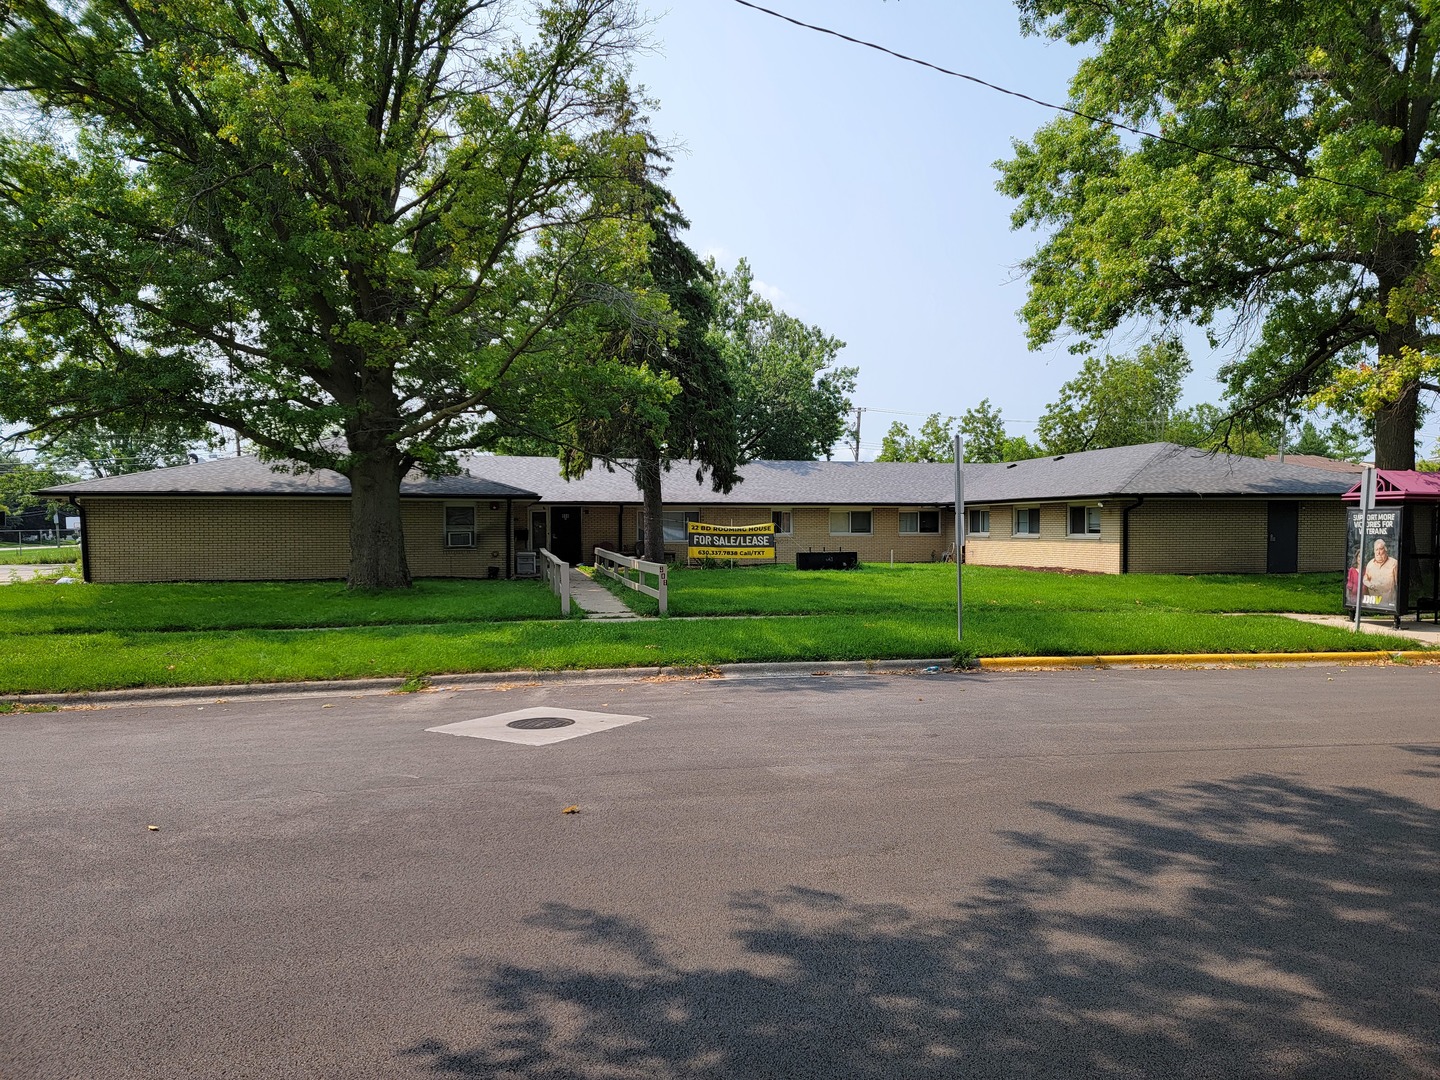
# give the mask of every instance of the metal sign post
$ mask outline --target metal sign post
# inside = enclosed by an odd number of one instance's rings
[[[954,438],[955,484],[955,558],[957,585],[957,640],[963,641],[963,594],[962,583],[963,541],[965,526],[964,490],[963,485],[963,438],[958,432]]]
[[[1372,466],[1365,469],[1363,473],[1360,488],[1361,529],[1359,548],[1359,562],[1361,573],[1356,584],[1354,623],[1354,632],[1360,629],[1362,603],[1364,594],[1364,578],[1365,552],[1368,539],[1368,515],[1375,508],[1376,486],[1376,469]]]

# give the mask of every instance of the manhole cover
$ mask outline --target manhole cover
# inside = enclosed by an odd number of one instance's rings
[[[511,721],[505,725],[510,728],[525,730],[535,730],[559,728],[573,725],[576,721],[570,718],[555,716],[539,716],[523,718]]]

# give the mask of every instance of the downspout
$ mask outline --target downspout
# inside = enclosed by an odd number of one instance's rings
[[[1141,505],[1145,500],[1144,495],[1137,497],[1136,501],[1124,509],[1122,515],[1122,540],[1121,573],[1126,575],[1130,570],[1130,512]]]
[[[81,534],[81,550],[82,580],[86,583],[91,583],[90,555],[88,542],[89,538],[89,532],[86,522],[86,512],[78,497],[74,500],[79,514]]]
[[[514,558],[513,545],[514,540],[513,497],[506,497],[505,551],[506,555],[506,567],[505,580],[512,579]]]
[[[617,530],[616,549],[617,553],[625,553],[623,520],[624,522],[624,504],[617,504]]]

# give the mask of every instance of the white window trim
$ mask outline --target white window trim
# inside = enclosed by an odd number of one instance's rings
[[[442,507],[442,531],[444,538],[445,549],[472,549],[476,547],[479,528],[477,504],[473,501],[461,502],[445,502]],[[470,510],[470,525],[451,527],[448,521],[448,511],[452,508],[462,508]],[[467,533],[469,542],[452,542],[452,538],[457,539]]]
[[[1103,518],[1098,529],[1093,532],[1088,530],[1088,511],[1099,508],[1089,504],[1067,504],[1066,516],[1067,538],[1081,540],[1099,540],[1103,534]],[[1071,531],[1071,510],[1082,509],[1086,511],[1087,528],[1085,532],[1076,533]]]
[[[965,518],[966,536],[989,537],[991,534],[988,528],[984,531],[971,531],[969,525],[971,513],[985,513],[987,522],[991,522],[991,511],[987,508],[967,508],[965,512]]]
[[[897,535],[912,536],[938,536],[943,535],[944,528],[943,513],[938,508],[930,507],[900,507],[897,512]],[[917,528],[913,532],[902,529],[899,520],[906,514],[923,514],[926,513],[935,513],[937,518],[937,527],[933,532],[920,529],[917,515]]]
[[[829,536],[874,536],[874,511],[872,507],[855,506],[837,507],[832,506],[828,509],[827,518],[827,525],[830,529]],[[870,523],[872,528],[866,532],[856,532],[852,531],[836,532],[833,528],[833,515],[839,513],[847,514],[847,524],[850,515],[856,512],[865,512],[871,515]]]
[[[771,520],[774,521],[774,515],[778,513],[787,515],[790,526],[789,530],[781,531],[777,524],[775,536],[794,536],[794,512],[792,508],[771,508]]]
[[[683,514],[687,523],[693,521],[699,523],[700,512],[698,507],[684,508],[669,507],[662,510],[661,516],[662,534],[662,545],[685,546],[688,541],[688,531],[677,540],[671,540],[665,537],[664,533],[665,519],[667,515],[676,515]]]
[[[1041,534],[1039,530],[1032,532],[1018,532],[1018,512],[1023,511],[1033,511],[1038,514],[1040,507],[1036,505],[1012,506],[1012,538],[1032,540],[1039,539]],[[1037,519],[1037,526],[1041,523]]]

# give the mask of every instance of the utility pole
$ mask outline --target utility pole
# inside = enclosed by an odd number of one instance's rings
[[[860,442],[862,414],[866,410],[862,407],[856,406],[855,411],[856,419],[854,429],[854,461],[859,463],[861,446]]]

